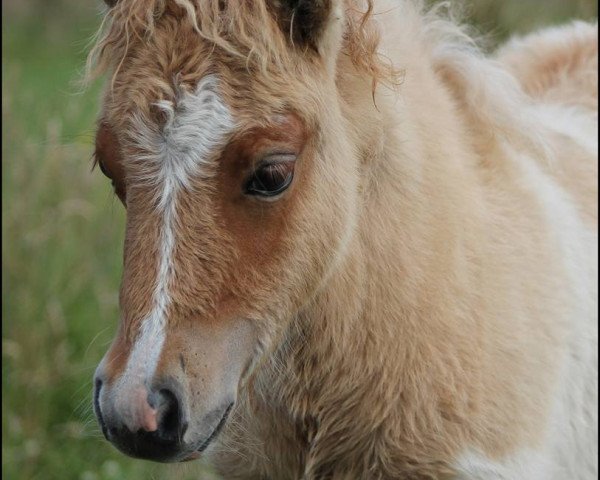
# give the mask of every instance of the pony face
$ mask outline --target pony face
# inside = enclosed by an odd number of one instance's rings
[[[121,319],[117,334],[95,375],[95,410],[106,437],[128,455],[162,461],[177,461],[192,458],[208,448],[224,424],[257,363],[276,347],[289,323],[315,293],[343,254],[354,230],[358,206],[358,164],[338,99],[334,66],[342,41],[343,11],[332,2],[305,2],[313,7],[300,11],[284,4],[257,4],[255,13],[242,1],[228,8],[220,2],[122,2],[111,8],[112,25],[101,47],[106,55],[128,25],[136,33],[127,37],[126,48],[112,50],[113,78],[105,94],[96,140],[96,159],[127,211],[123,274],[120,296]],[[151,13],[152,25],[141,32],[129,23],[140,16],[130,10],[141,3]],[[294,12],[302,21],[300,30],[291,27]]]

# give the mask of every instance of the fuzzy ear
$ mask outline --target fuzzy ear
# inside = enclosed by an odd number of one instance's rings
[[[292,41],[297,46],[303,46],[311,48],[318,51],[321,43],[327,35],[327,31],[330,25],[333,20],[339,20],[338,7],[338,1],[334,0],[273,0],[273,7],[279,22],[283,31]]]
[[[104,0],[104,3],[110,8],[114,7],[118,2],[120,0]]]

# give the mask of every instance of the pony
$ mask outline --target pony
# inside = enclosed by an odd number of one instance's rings
[[[578,22],[515,39],[493,54],[485,54],[465,28],[441,7],[426,8],[419,0],[257,0],[241,2],[209,0],[112,0],[89,61],[90,76],[108,74],[98,120],[94,158],[127,210],[118,332],[94,376],[94,410],[106,439],[130,456],[164,462],[204,459],[227,479],[348,479],[591,480],[597,471],[597,24]]]

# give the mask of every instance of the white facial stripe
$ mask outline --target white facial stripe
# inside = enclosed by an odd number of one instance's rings
[[[138,122],[139,137],[135,142],[146,151],[157,152],[156,154],[144,155],[136,159],[142,167],[151,171],[145,179],[159,186],[157,204],[163,220],[159,238],[160,246],[156,285],[153,296],[153,309],[142,322],[138,338],[130,355],[121,381],[139,385],[153,376],[166,338],[167,311],[170,304],[169,286],[174,273],[173,256],[176,238],[176,205],[178,192],[191,189],[190,179],[209,173],[204,168],[215,150],[221,147],[234,128],[234,123],[228,108],[219,97],[216,77],[207,75],[198,85],[195,93],[183,92],[174,106],[171,102],[163,101],[156,104],[168,117],[162,132],[153,131],[144,123]]]

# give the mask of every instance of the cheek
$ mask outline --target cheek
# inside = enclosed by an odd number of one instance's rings
[[[227,230],[237,253],[236,261],[231,265],[230,283],[218,309],[222,312],[226,311],[230,314],[248,313],[248,309],[259,312],[272,302],[273,297],[281,297],[278,293],[282,287],[282,271],[290,267],[289,262],[292,253],[286,240],[289,234],[291,218],[286,210],[290,203],[286,204],[270,205],[266,208],[256,204],[249,208],[244,204],[228,203],[224,205],[221,220],[223,228]],[[247,311],[234,312],[236,308]]]
[[[336,263],[345,253],[356,229],[358,214],[358,175],[353,166],[351,153],[338,149],[333,149],[329,152],[321,152],[314,160],[297,193],[294,221],[290,223],[286,237],[289,247],[289,251],[293,251],[295,277],[292,281],[301,288],[304,299],[313,294]]]
[[[241,273],[271,272],[278,267],[288,254],[285,240],[289,234],[290,226],[295,222],[298,193],[302,187],[303,179],[303,170],[301,165],[296,165],[293,183],[281,198],[273,202],[262,201],[245,195],[243,191],[244,180],[238,172],[224,172],[219,179],[220,184],[218,189],[219,195],[218,201],[219,219],[222,229],[228,232],[238,253],[237,263]]]
[[[299,209],[303,186],[307,180],[307,166],[297,162],[292,184],[281,198],[273,202],[265,202],[246,196],[243,192],[244,179],[239,171],[224,172],[219,176],[218,197],[218,217],[221,229],[227,232],[235,248],[236,258],[232,265],[231,282],[220,303],[219,310],[232,315],[238,314],[255,316],[260,319],[272,316],[281,316],[283,310],[287,309],[286,297],[292,288],[288,277],[296,270],[295,264],[296,248],[294,244],[295,226],[301,213]]]
[[[337,182],[332,181],[332,175],[326,176],[315,170],[315,180],[303,193],[298,202],[298,215],[287,238],[290,247],[293,251],[294,265],[292,282],[301,288],[304,299],[311,296],[320,285],[339,257],[343,255],[354,231],[356,220],[355,203],[350,192],[346,193]]]
[[[297,308],[312,295],[345,242],[352,225],[353,211],[353,184],[335,169],[326,167],[325,162],[317,165],[318,158],[307,151],[297,162],[292,185],[280,199],[274,202],[264,202],[246,197],[241,191],[242,181],[234,174],[221,176],[220,192],[219,207],[222,227],[229,232],[239,254],[236,264],[235,282],[241,297],[231,299],[231,303],[245,304],[255,308],[260,304],[264,308],[277,309],[280,315],[282,311]]]

